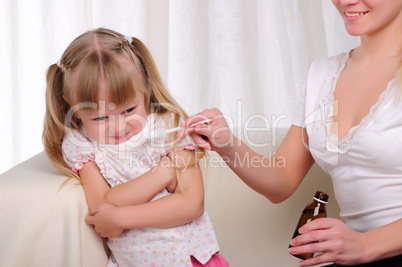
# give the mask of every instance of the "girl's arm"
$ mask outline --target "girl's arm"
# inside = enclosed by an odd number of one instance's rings
[[[90,208],[94,206],[105,202],[105,194],[110,188],[108,184],[101,174],[100,170],[96,164],[96,163],[92,161],[88,161],[81,170],[77,171],[80,177],[81,183],[83,187],[88,206]]]
[[[199,166],[196,164],[190,166],[186,166],[179,170],[179,178],[180,184],[176,189],[175,193],[156,200],[142,204],[118,207],[107,205],[99,205],[90,209],[90,213],[86,220],[87,223],[95,225],[95,230],[103,236],[113,237],[109,229],[120,228],[128,229],[132,228],[149,227],[165,228],[180,225],[194,220],[202,216],[204,209],[204,192],[202,174]],[[193,162],[195,155],[194,151],[183,150],[176,153],[180,158],[180,162]]]
[[[170,192],[174,192],[177,184],[176,171],[172,164],[172,161],[167,157],[162,157],[158,165],[144,174],[128,182],[116,186],[107,191],[105,195],[105,202],[118,206],[141,204],[148,202],[157,194],[166,188]]]
[[[141,176],[126,183],[110,188],[108,184],[102,175],[96,163],[89,161],[91,162],[86,163],[79,173],[86,197],[89,208],[93,207],[95,205],[106,202],[118,206],[145,203],[151,200],[154,196],[165,188],[174,191],[176,184],[176,176],[175,169],[171,165],[171,160],[167,157],[163,157],[157,166]]]
[[[187,135],[191,134],[195,142],[201,147],[214,150],[220,154],[230,168],[251,188],[264,196],[274,203],[278,203],[283,201],[293,194],[313,164],[314,161],[308,148],[307,134],[305,129],[297,126],[291,126],[286,136],[280,145],[273,157],[265,157],[255,152],[240,140],[234,136],[222,114],[218,109],[204,110],[204,111],[187,119],[182,125],[184,128],[177,137],[182,138]],[[205,119],[212,119],[211,124],[199,124],[194,127],[188,127],[192,124]]]

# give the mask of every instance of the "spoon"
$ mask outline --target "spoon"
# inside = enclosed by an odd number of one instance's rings
[[[157,138],[166,134],[171,133],[177,131],[178,131],[183,128],[179,126],[179,127],[172,128],[161,131],[159,130],[155,130],[148,132],[144,132],[142,136],[148,139]],[[192,124],[187,128],[189,128],[193,127],[199,124],[211,122],[213,120],[211,119],[206,119]]]

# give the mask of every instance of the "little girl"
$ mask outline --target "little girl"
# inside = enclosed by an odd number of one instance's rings
[[[118,206],[122,214],[112,218],[126,223],[125,231],[112,234],[107,243],[111,253],[107,266],[228,266],[227,262],[218,254],[219,248],[210,218],[204,210],[203,200],[204,196],[202,175],[196,161],[205,154],[196,148],[191,139],[177,141],[174,133],[149,139],[148,133],[154,131],[159,132],[179,125],[179,119],[188,117],[164,87],[151,55],[142,42],[135,38],[127,37],[108,29],[98,29],[84,33],[71,43],[58,63],[50,66],[47,73],[46,112],[43,139],[48,157],[59,170],[82,183],[89,208],[105,202]]]

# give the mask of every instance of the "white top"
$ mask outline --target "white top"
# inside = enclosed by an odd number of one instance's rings
[[[102,174],[111,187],[121,184],[140,176],[157,165],[162,156],[166,156],[175,146],[177,150],[184,149],[194,150],[195,146],[190,138],[178,140],[174,133],[151,139],[144,138],[144,131],[162,131],[174,127],[173,122],[174,114],[168,114],[159,116],[153,115],[148,116],[147,124],[142,131],[125,142],[117,145],[100,144],[91,139],[82,131],[73,130],[68,131],[62,145],[64,158],[75,173],[82,168],[87,161],[94,161],[100,169]],[[126,230],[117,238],[109,238],[107,243],[112,253],[108,266],[191,266],[190,256],[194,256],[198,261],[204,264],[210,259],[213,254],[219,251],[217,240],[212,223],[206,211],[200,218],[187,224],[175,227],[161,229],[157,228],[142,228]],[[165,189],[154,197],[152,201],[168,195],[169,191]]]
[[[341,209],[341,215],[352,229],[363,232],[392,222],[402,217],[402,96],[398,90],[396,78],[389,82],[388,86],[380,96],[377,103],[373,105],[369,113],[362,120],[359,125],[354,126],[341,141],[336,135],[329,133],[332,122],[335,86],[340,73],[343,69],[349,56],[348,52],[333,57],[318,59],[312,65],[299,104],[293,123],[294,125],[306,128],[308,137],[310,150],[317,164],[332,177],[335,195]]]

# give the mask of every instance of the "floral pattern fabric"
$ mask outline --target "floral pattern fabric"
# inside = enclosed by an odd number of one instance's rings
[[[147,123],[142,132],[134,136],[126,142],[116,145],[99,144],[85,135],[85,131],[68,131],[62,145],[65,160],[71,167],[73,171],[78,172],[89,160],[96,163],[104,177],[111,187],[121,184],[140,176],[157,165],[161,158],[171,152],[173,148],[194,150],[195,146],[190,138],[180,140],[176,140],[175,133],[155,138],[145,138],[150,131],[162,131],[173,127],[174,114],[167,114],[160,116],[152,114],[148,116]],[[206,210],[200,218],[187,224],[166,229],[152,228],[126,229],[118,238],[109,238],[107,243],[112,253],[107,266],[191,266],[191,255],[204,265],[212,255],[219,251],[219,248],[213,226]],[[154,197],[152,201],[168,195],[169,191],[165,189]]]

